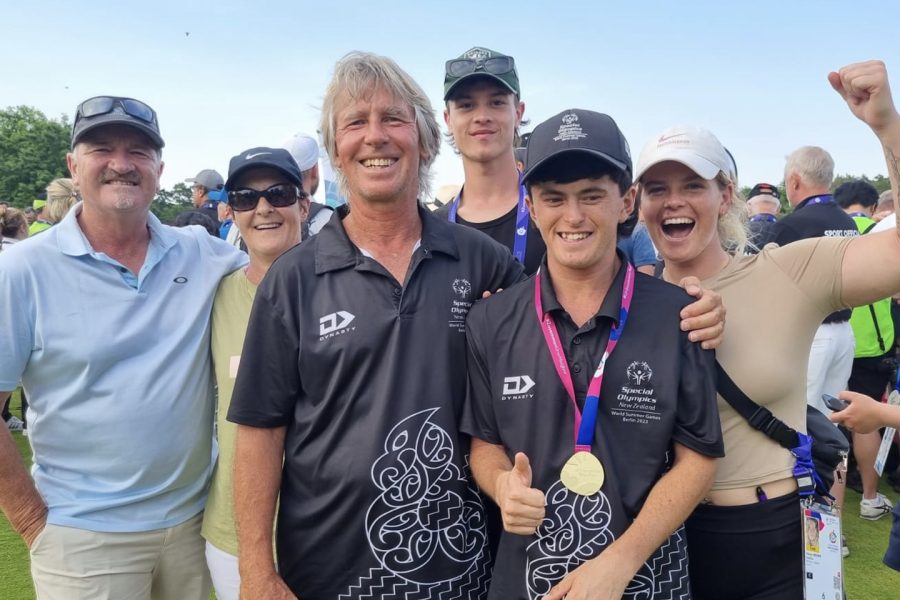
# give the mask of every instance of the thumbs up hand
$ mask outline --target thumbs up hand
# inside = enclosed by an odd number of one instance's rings
[[[497,479],[496,490],[496,499],[501,512],[504,528],[508,532],[520,535],[533,535],[545,516],[545,497],[542,491],[531,487],[532,483],[532,471],[528,457],[522,452],[516,454],[513,468],[500,474]]]

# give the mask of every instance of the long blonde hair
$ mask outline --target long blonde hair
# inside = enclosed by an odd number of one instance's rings
[[[721,246],[726,252],[737,255],[745,254],[748,248],[753,245],[749,242],[746,203],[738,188],[737,182],[724,172],[720,171],[714,180],[720,190],[725,191],[730,185],[732,190],[730,206],[726,212],[718,218],[717,229]]]
[[[78,201],[78,194],[76,189],[72,180],[68,178],[59,178],[50,182],[46,188],[47,196],[47,219],[50,223],[55,224],[61,221],[74,204]]]

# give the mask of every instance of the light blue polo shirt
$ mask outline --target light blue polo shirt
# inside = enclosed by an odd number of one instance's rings
[[[171,228],[149,214],[150,243],[144,265],[136,277],[111,258],[93,250],[77,223],[80,203],[57,226],[0,252],[0,390],[13,390],[21,378],[29,399],[29,437],[34,455],[33,477],[49,508],[48,523],[104,532],[144,531],[174,526],[201,512],[214,458],[213,431],[213,391],[209,352],[211,306],[220,278],[247,263],[247,256],[199,227]]]

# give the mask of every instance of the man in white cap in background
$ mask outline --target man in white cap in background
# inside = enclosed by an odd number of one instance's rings
[[[306,239],[310,236],[316,234],[330,218],[333,212],[332,208],[314,200],[313,197],[318,188],[319,178],[318,160],[320,152],[318,144],[314,138],[303,133],[297,133],[282,145],[291,155],[297,163],[301,171],[304,191],[309,195],[310,201],[308,218],[303,226],[302,239]]]

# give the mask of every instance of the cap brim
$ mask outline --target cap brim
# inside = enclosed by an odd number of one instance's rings
[[[165,144],[159,133],[147,124],[140,120],[121,113],[115,112],[90,118],[88,123],[84,118],[74,130],[71,145],[73,149],[81,140],[86,134],[100,127],[111,125],[123,125],[133,127],[148,136],[151,140],[159,149],[163,148]]]
[[[582,153],[602,160],[612,165],[616,168],[624,172],[628,173],[630,170],[627,165],[605,153],[590,149],[584,148],[562,148],[557,151],[543,158],[533,165],[527,165],[525,172],[523,174],[523,180],[528,180],[534,173],[549,161],[561,155],[569,153]]]
[[[517,95],[519,93],[510,84],[498,76],[493,74],[482,71],[478,71],[464,75],[459,78],[446,89],[444,95],[444,101],[448,100],[458,86],[464,82],[472,80],[472,78],[483,78],[490,79],[509,91],[509,92]]]
[[[664,154],[660,154],[651,161],[646,163],[640,162],[635,172],[634,180],[639,181],[643,174],[651,168],[664,162],[677,162],[687,167],[704,179],[710,180],[715,178],[723,169],[711,161],[693,152],[683,152],[671,151]]]
[[[302,180],[297,178],[296,174],[290,172],[281,165],[277,163],[267,161],[263,159],[249,163],[243,165],[229,175],[224,185],[225,191],[231,191],[236,181],[242,174],[251,169],[262,168],[271,168],[276,170],[285,175],[290,182],[302,188]]]

